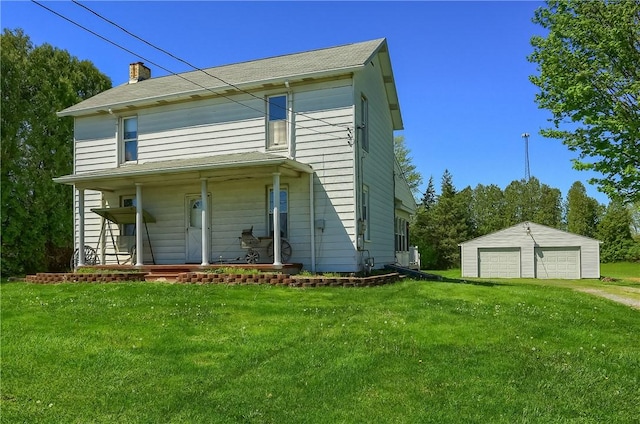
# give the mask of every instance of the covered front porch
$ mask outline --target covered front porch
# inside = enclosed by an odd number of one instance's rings
[[[303,261],[307,269],[315,273],[315,251],[313,172],[310,166],[284,157],[266,153],[249,152],[187,159],[130,164],[98,171],[79,173],[56,178],[56,182],[73,185],[76,189],[75,218],[77,257],[77,268],[87,265],[85,249],[88,240],[95,243],[97,227],[93,212],[101,211],[102,227],[105,221],[105,210],[123,208],[122,200],[129,197],[132,220],[130,237],[135,248],[129,263],[123,265],[115,257],[115,263],[106,257],[108,236],[97,242],[102,266],[116,267],[125,266],[143,269],[150,266],[168,267],[183,266],[187,268],[233,266],[262,268],[268,266],[275,270],[301,269]],[[255,212],[265,205],[254,205],[257,194],[264,193],[265,183],[274,194],[280,192],[283,179],[296,188],[298,195],[307,198],[309,209],[304,211],[304,217],[296,216],[297,238],[305,243],[305,251],[311,253],[297,258],[296,264],[283,260],[288,243],[281,235],[281,206],[277,196],[270,207],[267,224],[262,218],[266,214]],[[270,263],[249,264],[238,261],[237,245],[230,256],[220,245],[238,241],[241,231],[259,221],[262,233],[271,230]],[[213,208],[211,195],[225,190],[224,207]],[[242,199],[245,189],[251,186],[254,200]],[[121,237],[125,230],[121,224],[116,230]],[[304,237],[300,237],[300,227],[307,228]],[[235,235],[229,230],[230,225],[237,226]],[[213,214],[216,220],[215,229],[211,225]],[[222,236],[212,239],[223,233],[225,242],[218,241]],[[252,213],[246,213],[247,207],[254,207]],[[176,246],[185,246],[182,254]],[[147,227],[151,216],[155,222]],[[301,218],[307,222],[300,226]]]

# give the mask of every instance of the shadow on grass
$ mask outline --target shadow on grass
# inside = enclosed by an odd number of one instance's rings
[[[512,286],[513,284],[506,282],[499,282],[487,280],[469,280],[461,278],[441,277],[438,279],[429,280],[429,281],[435,283],[443,282],[446,283],[465,284],[470,285],[490,287],[499,286]]]
[[[462,278],[441,275],[439,274],[416,270],[394,265],[386,265],[385,269],[397,272],[404,276],[418,280],[434,282],[439,282],[474,285],[490,287],[497,286],[508,286],[513,285],[508,283],[483,280],[469,280]]]

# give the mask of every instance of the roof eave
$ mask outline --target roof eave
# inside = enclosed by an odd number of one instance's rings
[[[126,109],[145,107],[158,103],[169,103],[187,100],[195,96],[210,95],[229,96],[237,93],[226,91],[232,88],[238,92],[260,89],[273,88],[264,86],[282,84],[284,87],[285,81],[292,83],[299,81],[305,81],[353,73],[363,68],[364,64],[359,65],[332,69],[319,72],[302,74],[294,74],[270,79],[251,81],[235,84],[233,86],[215,87],[210,89],[198,88],[193,90],[170,94],[137,99],[133,101],[105,104],[98,106],[80,109],[75,109],[72,107],[57,112],[57,117],[76,116],[80,116],[109,113],[109,110]]]
[[[72,174],[53,178],[53,181],[57,183],[71,185],[99,180],[103,180],[115,178],[125,178],[154,176],[171,173],[193,172],[197,172],[235,168],[265,166],[281,166],[285,165],[299,172],[303,172],[309,174],[313,173],[313,168],[306,164],[287,158],[267,158],[243,162],[236,162],[232,161],[223,163],[174,166],[166,167],[162,169],[147,169],[141,170],[133,168],[127,170],[126,168],[108,169],[96,172],[91,172],[84,174]]]
[[[403,130],[403,120],[401,114],[398,96],[388,46],[386,39],[382,39],[381,42],[366,63],[370,62],[376,54],[381,62],[383,80],[389,108],[391,114],[394,130]]]

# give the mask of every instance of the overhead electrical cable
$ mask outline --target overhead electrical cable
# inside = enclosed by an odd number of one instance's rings
[[[54,10],[35,0],[31,0],[31,2],[72,24],[114,46],[134,56],[171,74],[214,94],[222,97],[235,103],[263,114],[264,110],[256,108],[232,98],[224,94],[202,85],[151,60],[119,44]],[[330,137],[336,139],[341,140],[345,138],[340,137],[324,132],[318,131],[312,128],[301,126],[296,123],[295,129],[303,129]],[[310,119],[321,121],[331,126],[342,127],[313,117],[307,117]],[[349,143],[351,146],[351,135],[350,128],[346,127],[348,132],[347,137]],[[240,90],[255,97],[262,101],[266,100],[245,91]],[[77,4],[86,9],[86,7],[73,1]]]
[[[92,9],[76,0],[72,0],[73,3],[83,8],[97,17],[114,26],[132,37],[157,50],[182,63],[197,71],[199,71],[239,91],[249,95],[261,101],[266,101],[263,97],[258,96],[249,91],[245,90],[240,87],[193,64],[154,44],[128,30],[117,23],[104,16]],[[295,114],[306,118],[312,120],[318,121],[328,125],[344,128],[350,128],[347,126],[334,124],[319,118],[315,118],[298,112],[292,112]],[[287,108],[277,105],[272,105],[284,110],[287,110]]]

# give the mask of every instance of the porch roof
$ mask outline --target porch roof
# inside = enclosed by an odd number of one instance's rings
[[[226,154],[194,158],[126,164],[117,167],[62,176],[52,179],[58,183],[74,185],[79,188],[103,191],[114,191],[120,188],[130,187],[135,184],[177,184],[189,181],[199,180],[204,178],[210,181],[227,181],[269,177],[276,172],[288,177],[298,177],[303,173],[312,174],[313,170],[312,166],[278,155],[253,151],[253,152]]]

